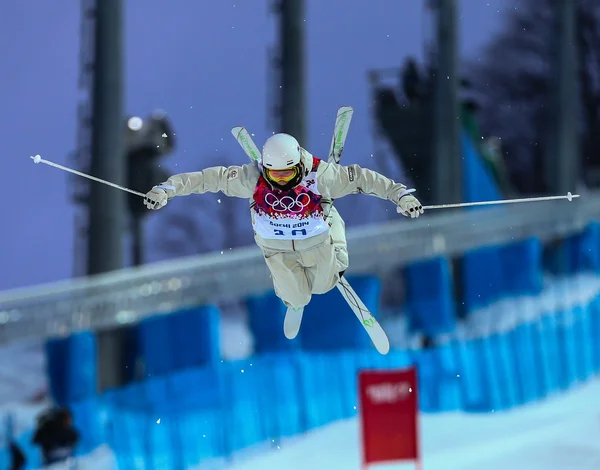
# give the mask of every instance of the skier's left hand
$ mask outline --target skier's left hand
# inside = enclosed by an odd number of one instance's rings
[[[397,212],[407,217],[416,218],[420,215],[424,213],[424,210],[421,203],[413,196],[410,194],[415,190],[405,190],[405,192],[401,195],[397,205]]]

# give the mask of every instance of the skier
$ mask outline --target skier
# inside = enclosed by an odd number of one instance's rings
[[[411,193],[415,191],[376,172],[356,165],[342,166],[336,163],[328,163],[312,155],[300,146],[297,140],[288,134],[280,133],[272,136],[265,142],[260,163],[254,162],[239,166],[208,168],[197,172],[177,174],[151,189],[143,200],[147,208],[155,210],[161,208],[173,197],[210,192],[221,192],[227,196],[249,199],[255,241],[261,250],[272,276],[275,292],[288,308],[284,321],[284,335],[291,340],[298,334],[304,307],[310,302],[312,294],[323,294],[335,287],[349,265],[344,222],[332,204],[334,200],[350,194],[363,193],[392,201],[400,214],[414,219],[423,213],[423,207]]]

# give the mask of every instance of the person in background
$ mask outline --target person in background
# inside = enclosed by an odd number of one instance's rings
[[[64,461],[73,456],[75,448],[79,440],[79,434],[74,428],[72,424],[72,417],[70,411],[65,408],[60,408],[56,409],[52,409],[42,414],[38,419],[37,427],[32,440],[33,443],[41,448],[43,465],[47,466]]]
[[[11,441],[9,445],[10,459],[11,465],[9,470],[23,470],[27,463],[25,455],[21,449],[15,441]]]

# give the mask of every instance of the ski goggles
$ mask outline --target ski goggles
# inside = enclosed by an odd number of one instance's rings
[[[265,169],[265,173],[268,179],[279,184],[283,184],[288,183],[297,177],[299,170],[297,166],[286,169],[277,170],[269,169]]]

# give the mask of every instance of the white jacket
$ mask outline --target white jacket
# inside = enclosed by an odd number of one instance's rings
[[[326,206],[331,204],[332,200],[341,198],[347,195],[361,193],[389,200],[397,206],[400,196],[407,187],[392,180],[375,171],[363,168],[356,164],[347,166],[321,161],[317,171],[317,185],[322,196],[322,204],[327,215]],[[201,171],[172,175],[161,187],[170,186],[176,189],[165,189],[169,198],[197,194],[222,192],[225,196],[252,199],[261,173],[256,163],[252,162],[241,166],[220,166],[207,168]],[[255,235],[257,244],[262,248],[287,251],[292,250],[297,251],[314,246],[319,240],[305,240],[292,242],[284,240],[267,240]]]

